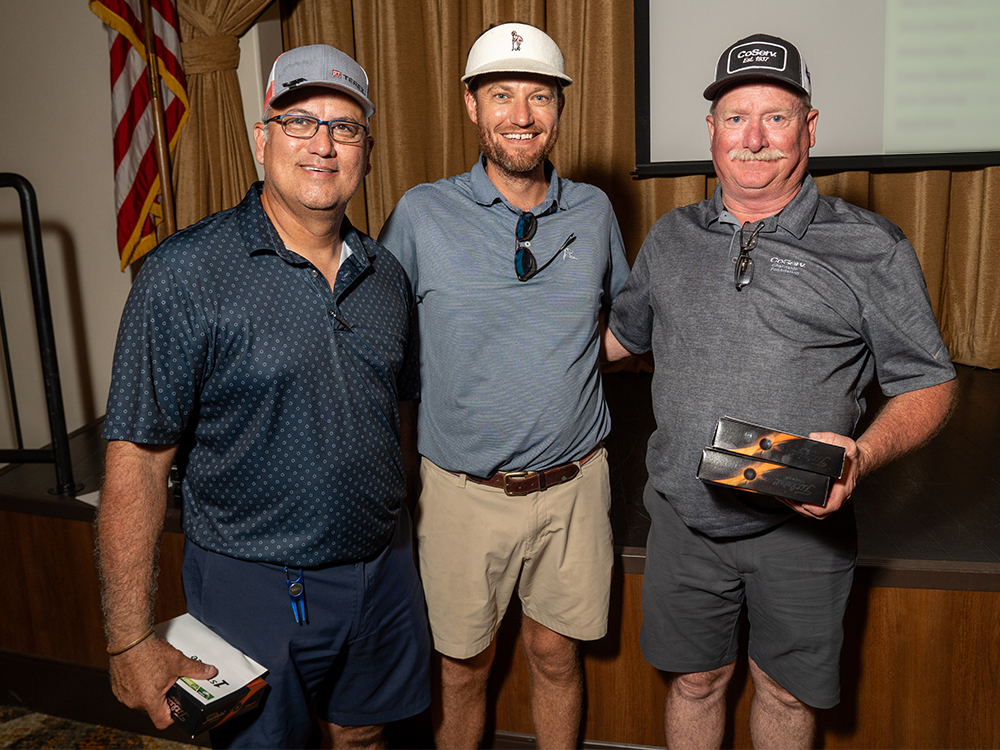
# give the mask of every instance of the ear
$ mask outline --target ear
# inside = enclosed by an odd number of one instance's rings
[[[266,140],[266,129],[269,125],[259,122],[254,125],[255,155],[256,161],[262,165],[264,164],[264,151]]]
[[[475,93],[467,89],[464,94],[464,95],[468,116],[473,123],[478,124],[477,113],[477,102]]]
[[[712,144],[714,141],[715,124],[713,115],[709,114],[706,117],[710,139],[710,150]]]
[[[371,156],[374,146],[375,141],[374,137],[370,136],[367,139],[367,149],[366,162],[367,162],[365,174],[366,176],[370,173],[372,169]]]
[[[808,113],[806,118],[810,141],[810,148],[815,146],[816,138],[816,130],[818,122],[819,112],[815,108]]]

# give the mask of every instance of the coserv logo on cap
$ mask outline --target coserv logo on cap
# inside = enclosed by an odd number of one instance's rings
[[[752,68],[764,68],[779,71],[784,71],[786,67],[787,51],[784,46],[766,42],[752,42],[735,48],[730,52],[727,63],[727,73],[733,73]]]

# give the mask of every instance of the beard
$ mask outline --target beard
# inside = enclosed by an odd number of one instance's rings
[[[480,123],[477,129],[481,151],[501,170],[511,175],[524,175],[532,172],[540,165],[544,163],[556,143],[558,132],[558,119],[547,135],[547,139],[541,149],[530,153],[522,153],[518,150],[508,149],[506,141],[502,135],[488,130],[484,127],[480,118]],[[536,138],[544,137],[544,134],[538,134]]]

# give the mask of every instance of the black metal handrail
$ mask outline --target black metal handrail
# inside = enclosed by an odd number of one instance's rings
[[[3,347],[18,445],[17,449],[0,449],[0,462],[13,463],[54,463],[57,485],[53,493],[74,497],[77,489],[73,479],[72,467],[55,345],[55,341],[42,246],[36,196],[33,188],[25,177],[11,173],[0,173],[0,187],[14,187],[19,194],[28,265],[51,437],[52,449],[24,450],[7,343],[6,326],[2,324],[2,306],[0,306],[0,329],[3,339]]]

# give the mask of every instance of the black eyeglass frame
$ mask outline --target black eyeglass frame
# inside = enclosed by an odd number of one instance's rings
[[[331,140],[346,145],[353,145],[363,142],[369,134],[369,126],[351,120],[343,119],[322,120],[313,116],[291,113],[287,113],[263,120],[264,125],[277,120],[284,134],[290,137],[306,140],[315,136],[319,131],[320,125],[326,125]],[[286,130],[285,118],[309,121],[314,122],[314,128],[312,133],[308,135],[302,134],[298,135],[290,133]],[[337,137],[332,127],[336,124],[350,125],[362,129],[356,140],[347,140]]]
[[[514,259],[515,273],[519,281],[524,282],[528,281],[547,267],[571,244],[575,241],[576,235],[571,233],[549,260],[542,265],[538,266],[534,255],[530,249],[530,241],[534,236],[537,229],[537,220],[533,213],[525,212],[520,215],[515,230],[515,250]]]
[[[754,262],[749,253],[757,247],[759,233],[764,225],[764,221],[759,221],[751,227],[750,222],[744,222],[740,230],[740,251],[738,257],[734,259],[734,282],[736,290],[740,291],[752,282],[754,275]],[[747,231],[750,226],[750,233],[748,238]]]

